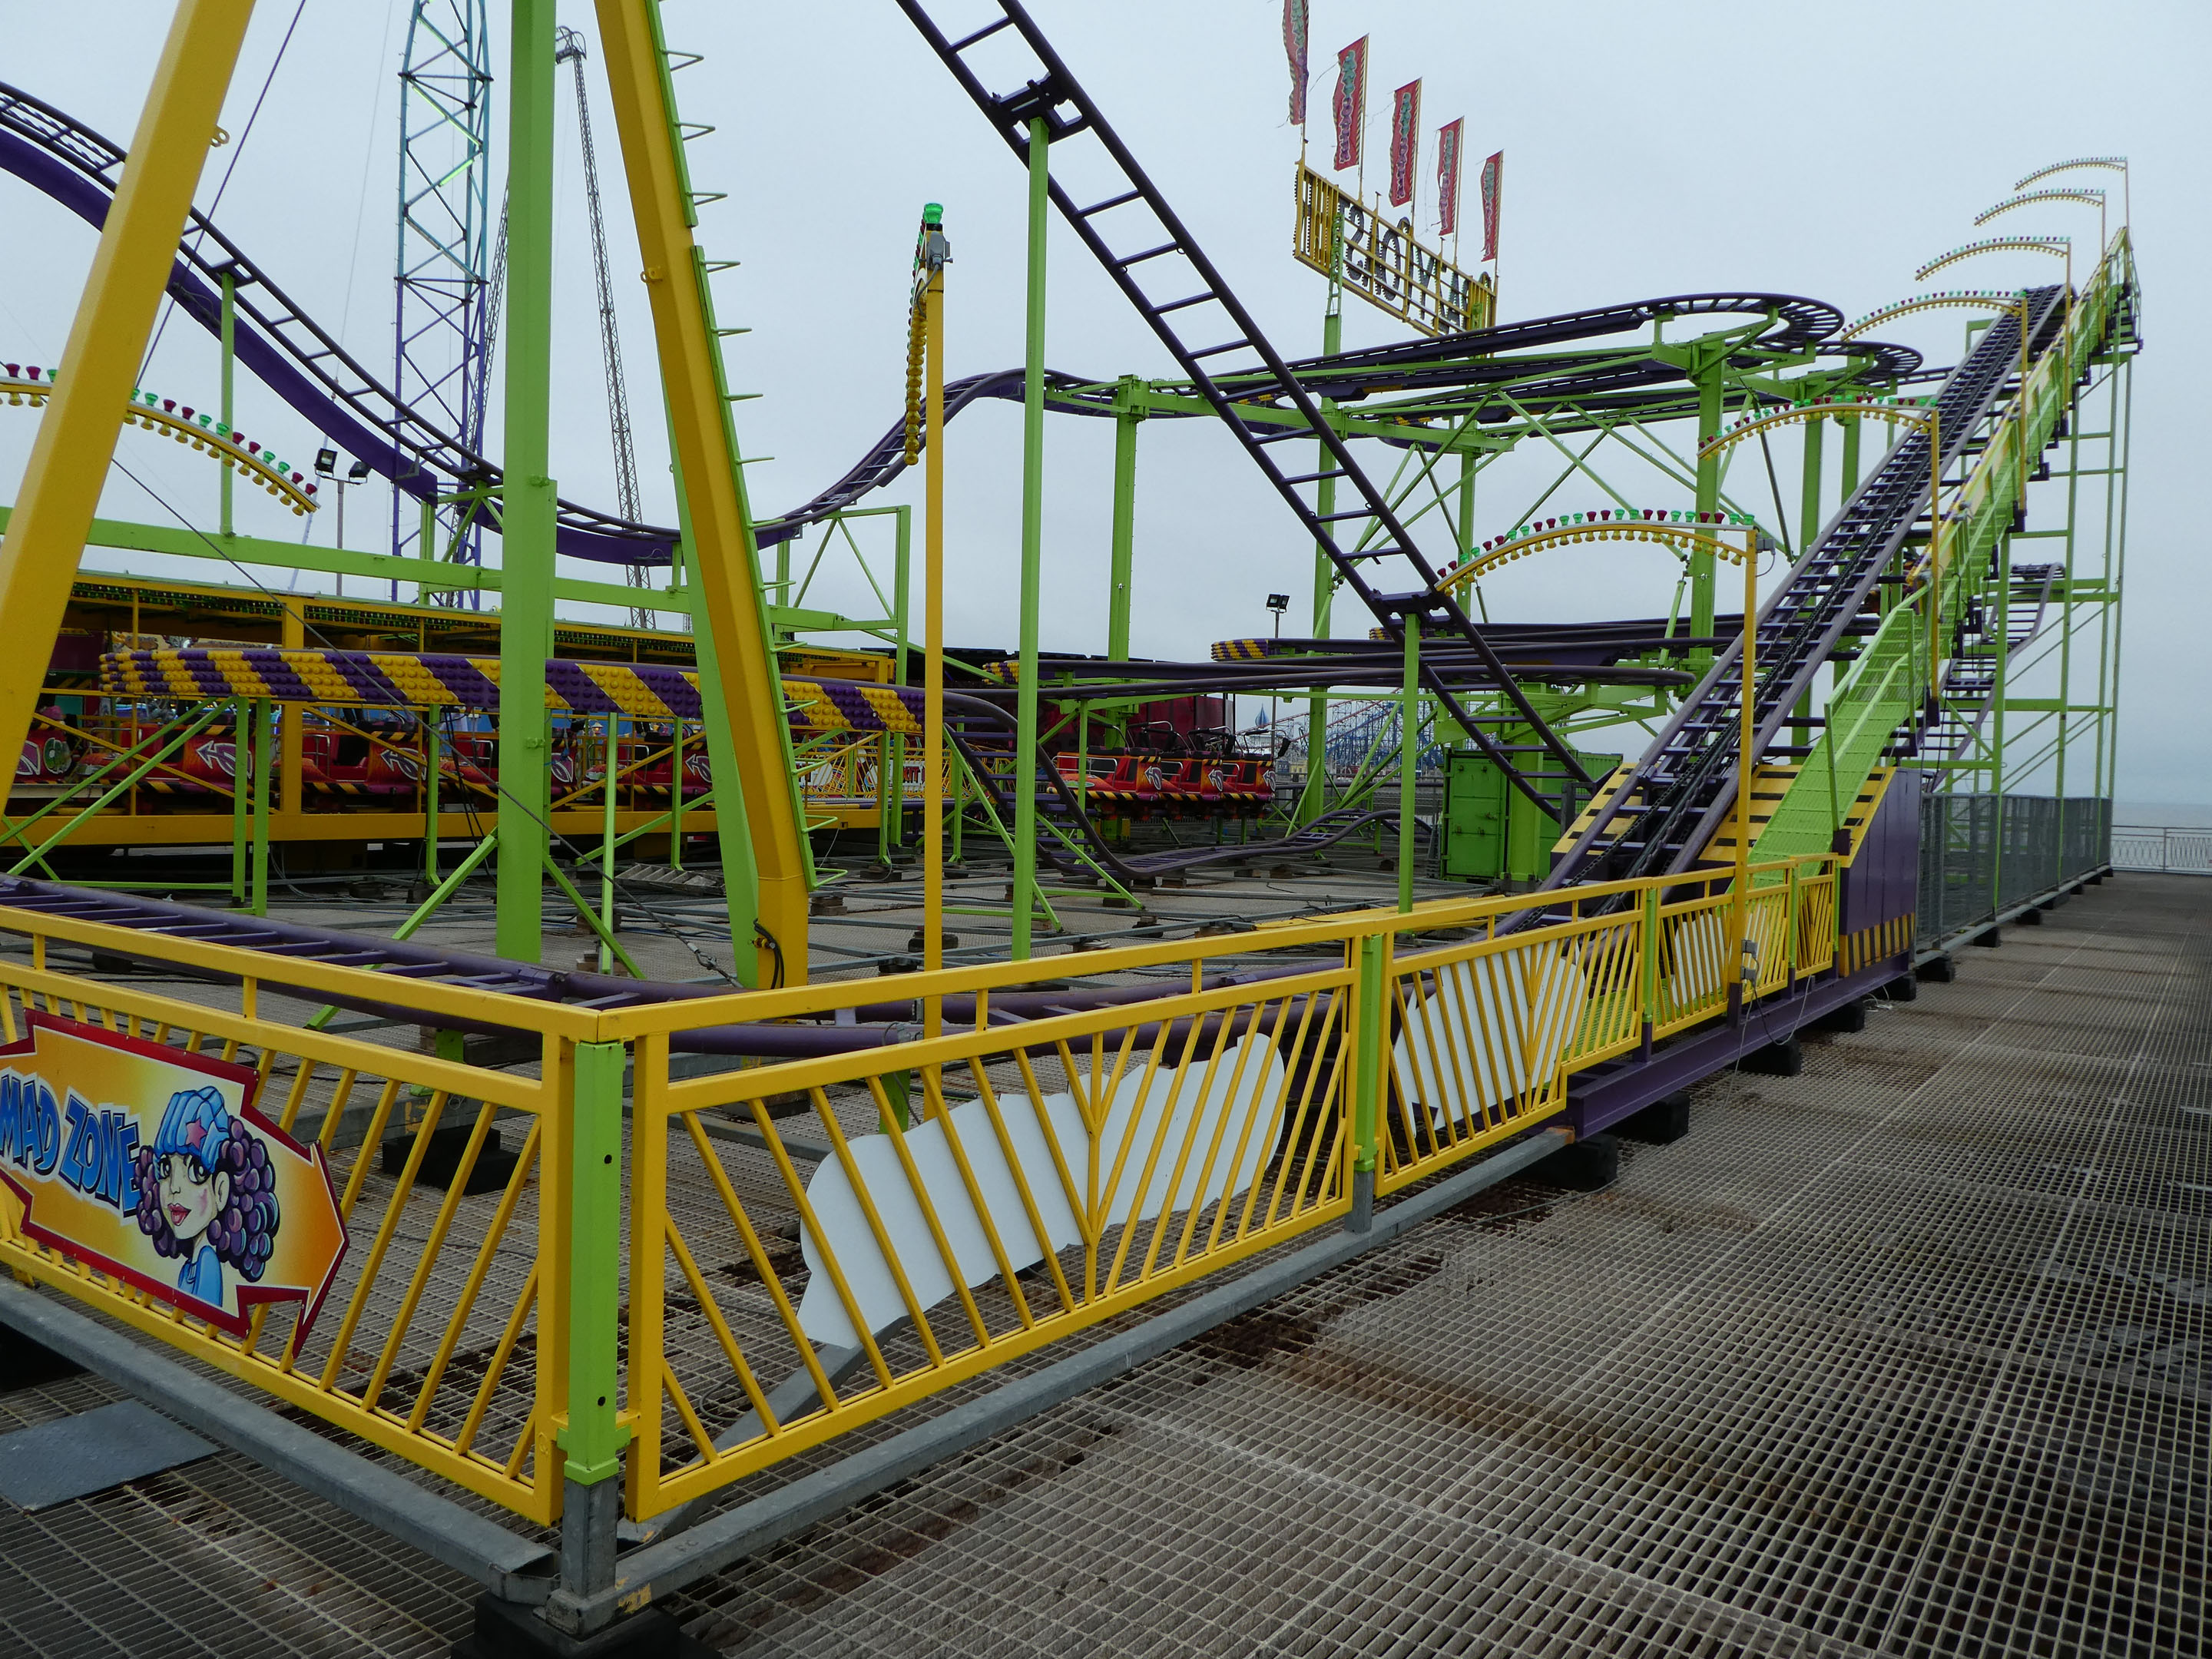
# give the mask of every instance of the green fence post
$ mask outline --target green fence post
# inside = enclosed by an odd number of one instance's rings
[[[1347,1231],[1363,1232],[1371,1230],[1382,1080],[1389,1063],[1384,1038],[1388,1028],[1384,1011],[1387,934],[1373,934],[1358,940],[1354,1042],[1352,1049],[1352,1208],[1345,1225]]]
[[[565,1454],[562,1546],[563,1588],[587,1594],[611,1581],[623,1451],[630,1431],[619,1423],[619,1279],[623,1241],[622,1208],[624,1044],[579,1042],[574,1048],[568,1227],[568,1422],[555,1437]]]

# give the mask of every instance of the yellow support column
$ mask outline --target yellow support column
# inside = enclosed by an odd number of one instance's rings
[[[602,46],[655,329],[660,368],[691,520],[696,580],[706,603],[758,873],[758,922],[779,946],[783,983],[798,984],[806,979],[809,877],[780,684],[760,601],[756,548],[703,293],[703,261],[695,241],[687,172],[679,152],[654,0],[597,0]],[[778,953],[763,946],[763,982],[767,982]]]
[[[57,635],[139,368],[252,10],[251,0],[179,0],[110,209],[4,540],[0,540],[0,621],[17,641],[50,641]],[[46,646],[9,653],[0,663],[0,753],[15,754],[27,733],[47,664]]]

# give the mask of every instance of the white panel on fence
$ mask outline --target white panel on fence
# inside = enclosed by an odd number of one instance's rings
[[[1729,911],[1724,908],[1674,920],[1667,938],[1672,954],[1672,972],[1667,981],[1673,1004],[1679,1008],[1723,994],[1734,977],[1728,950],[1732,926]],[[1762,970],[1779,959],[1787,947],[1787,903],[1770,900],[1752,904],[1747,924],[1748,937],[1758,945],[1758,960]]]
[[[1149,1074],[1139,1053],[1115,1086],[1097,1144],[1099,1227],[1187,1209],[1248,1188],[1273,1149],[1268,1120],[1285,1081],[1282,1060],[1267,1039],[1251,1036],[1224,1049],[1201,1094],[1204,1065],[1194,1060],[1177,1089],[1171,1063]],[[993,1281],[1000,1273],[982,1224],[986,1212],[1013,1271],[1081,1242],[1083,1235],[1051,1155],[1056,1143],[1079,1199],[1086,1197],[1091,1141],[1074,1097],[1060,1091],[1035,1103],[1027,1094],[1000,1091],[994,1099],[1046,1237],[1041,1243],[985,1104],[978,1099],[952,1108],[948,1118],[983,1200],[980,1212],[961,1176],[943,1118],[931,1118],[905,1133],[906,1148],[965,1285]],[[925,1310],[954,1294],[955,1284],[890,1134],[851,1137],[849,1152],[916,1304]],[[825,1159],[809,1182],[806,1195],[869,1330],[877,1333],[907,1316],[908,1308],[841,1161]],[[817,1343],[849,1346],[860,1339],[826,1272],[811,1229],[800,1240],[810,1277],[799,1309],[803,1328]],[[1114,1181],[1115,1162],[1126,1145],[1128,1155],[1118,1183]],[[1186,1144],[1191,1149],[1179,1180],[1175,1176],[1176,1159]],[[1143,1179],[1146,1160],[1160,1148],[1151,1180]]]
[[[1442,1127],[1447,1118],[1471,1117],[1540,1085],[1554,1073],[1585,1009],[1589,993],[1582,969],[1554,945],[1532,945],[1455,963],[1436,970],[1424,994],[1411,1003],[1393,1054],[1397,1075],[1410,1101],[1428,1108],[1432,1125]]]

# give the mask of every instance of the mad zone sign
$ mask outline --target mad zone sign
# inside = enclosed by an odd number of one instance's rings
[[[257,1071],[35,1011],[22,1040],[0,1048],[0,1185],[14,1200],[13,1229],[29,1237],[234,1334],[245,1334],[257,1304],[299,1302],[303,1334],[332,1284],[348,1239],[320,1146],[302,1145],[253,1108]]]

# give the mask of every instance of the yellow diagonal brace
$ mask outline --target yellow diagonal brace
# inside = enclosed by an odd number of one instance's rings
[[[597,0],[602,46],[658,344],[659,359],[696,544],[696,580],[705,598],[757,870],[759,921],[781,945],[784,982],[795,985],[805,977],[808,883],[798,801],[786,751],[781,691],[759,598],[756,547],[713,354],[717,350],[700,284],[701,263],[691,230],[653,0]],[[764,954],[763,983],[772,964]]]
[[[47,666],[46,645],[58,633],[129,400],[252,10],[251,0],[179,0],[106,219],[61,362],[58,386],[40,421],[17,504],[0,546],[0,632],[27,646],[0,655],[0,753],[15,755],[27,734]]]

